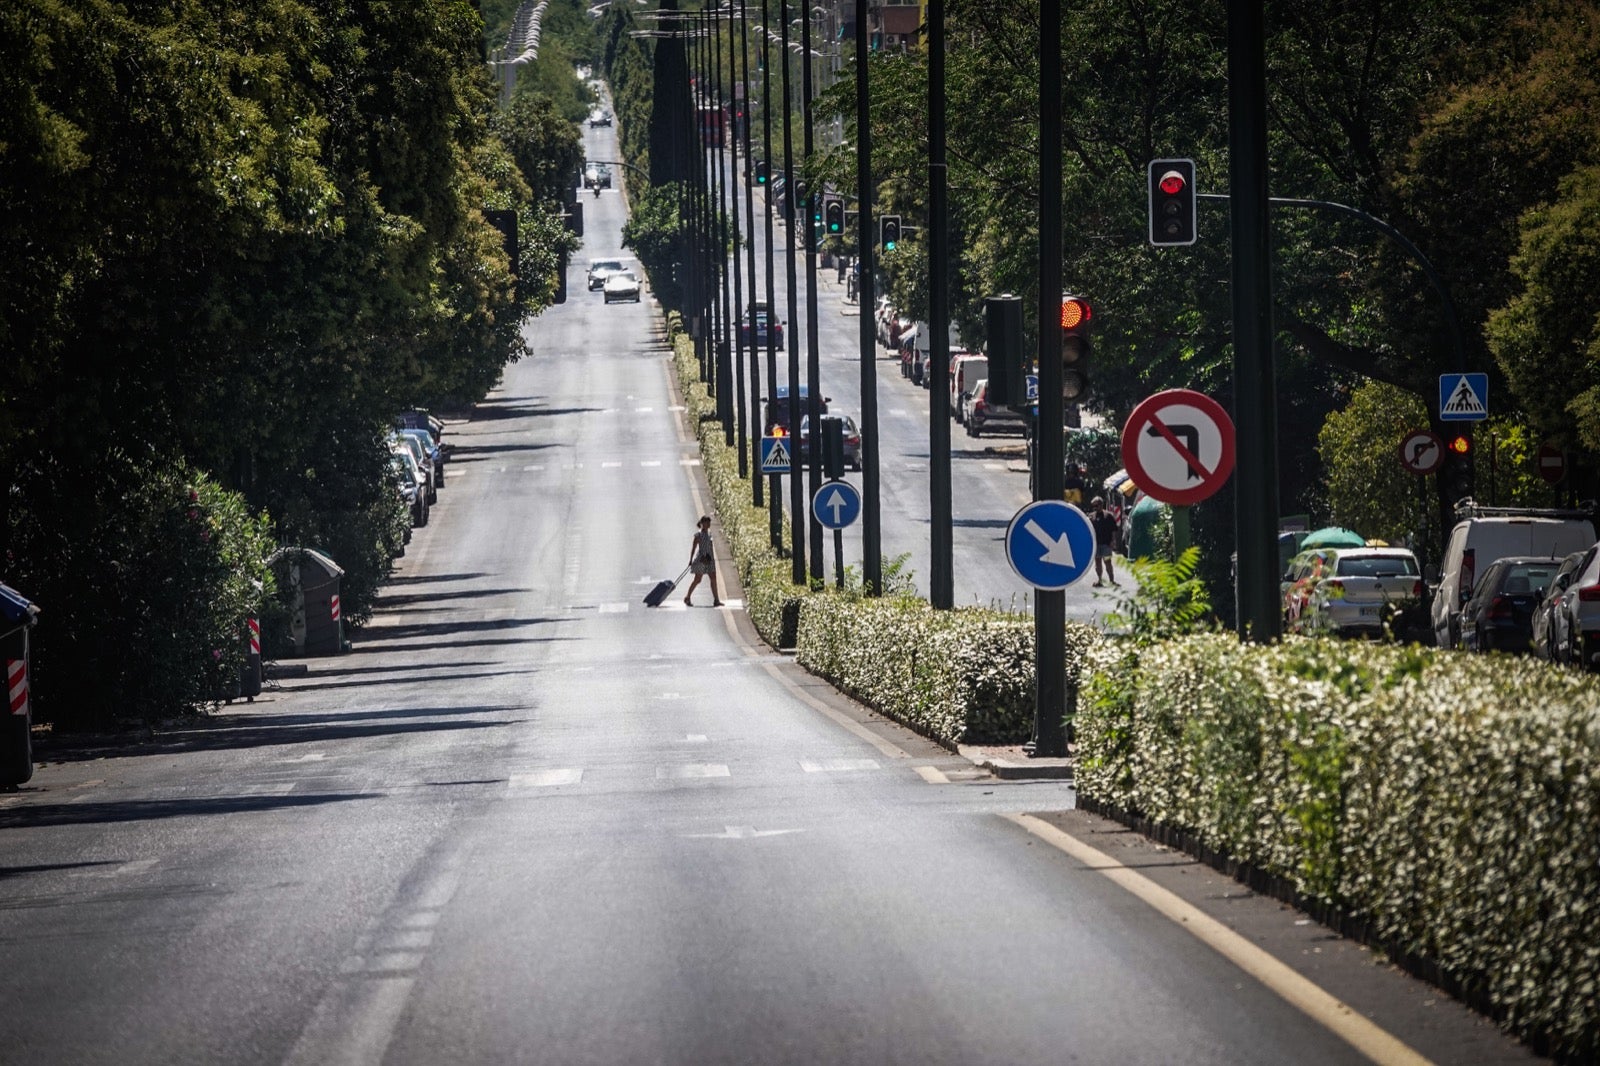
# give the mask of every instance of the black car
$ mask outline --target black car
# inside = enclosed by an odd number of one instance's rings
[[[1478,652],[1497,651],[1525,653],[1531,650],[1534,611],[1562,564],[1562,559],[1541,557],[1512,557],[1498,560],[1491,564],[1479,580],[1460,617],[1461,647]]]
[[[764,421],[764,435],[774,435],[774,428],[781,428],[783,436],[792,435],[793,419],[789,394],[787,385],[779,385],[774,395],[767,399]],[[808,404],[808,387],[802,384],[799,395],[799,405],[803,417],[806,413]],[[820,414],[827,414],[830,397],[821,397],[819,401]]]

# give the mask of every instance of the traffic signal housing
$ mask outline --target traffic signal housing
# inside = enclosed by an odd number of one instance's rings
[[[1012,294],[1003,294],[984,300],[988,363],[987,399],[989,403],[1009,407],[1021,407],[1027,404],[1027,358],[1024,349],[1022,299]]]
[[[837,236],[843,234],[845,221],[845,206],[843,200],[838,198],[830,198],[825,201],[824,209],[825,219],[825,230],[828,236]]]
[[[1439,471],[1443,493],[1451,504],[1473,495],[1475,474],[1473,438],[1470,430],[1459,430],[1445,439],[1445,457]]]
[[[1061,298],[1060,313],[1062,374],[1062,396],[1064,401],[1071,403],[1080,402],[1090,390],[1089,367],[1091,352],[1090,331],[1093,307],[1081,296],[1065,294]]]
[[[756,185],[767,185],[770,175],[769,163],[763,160],[755,162],[754,169],[754,180]]]
[[[1149,239],[1151,244],[1158,247],[1193,245],[1197,240],[1197,200],[1195,184],[1195,162],[1191,159],[1159,159],[1151,161],[1148,168],[1149,190]]]
[[[901,236],[901,217],[897,215],[884,215],[880,221],[880,243],[884,251],[891,252],[897,249]]]

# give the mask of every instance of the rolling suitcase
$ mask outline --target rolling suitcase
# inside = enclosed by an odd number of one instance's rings
[[[688,574],[689,568],[685,567],[677,579],[665,580],[658,582],[647,595],[643,601],[647,607],[658,607],[681,579]]]

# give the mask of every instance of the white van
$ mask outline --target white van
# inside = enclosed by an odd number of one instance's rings
[[[1596,542],[1595,530],[1585,512],[1478,507],[1469,499],[1457,504],[1457,515],[1461,517],[1449,535],[1432,604],[1431,621],[1438,647],[1449,648],[1458,647],[1460,611],[1472,594],[1475,578],[1498,559],[1517,556],[1562,557],[1577,551],[1583,551]]]
[[[988,360],[985,354],[964,353],[952,356],[950,378],[950,395],[951,411],[957,422],[963,421],[964,400],[967,395],[974,392],[978,383],[988,378]]]

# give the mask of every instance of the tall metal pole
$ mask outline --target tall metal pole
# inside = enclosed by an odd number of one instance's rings
[[[806,560],[807,512],[803,478],[799,470],[798,457],[793,457],[790,483],[791,557],[793,583],[804,586],[807,582]],[[795,203],[794,190],[791,77],[790,72],[788,1],[780,0],[781,42],[784,60],[782,83],[784,102],[783,134],[785,187],[782,200],[791,205]],[[787,334],[788,346],[787,366],[790,432],[796,432],[800,388],[798,332],[792,325]],[[798,295],[794,217],[791,210],[787,232],[787,254],[786,258],[787,304],[791,324],[795,323]]]
[[[817,212],[818,193],[813,181],[808,180],[803,219],[797,220],[803,234],[807,280],[806,298],[807,378],[808,393],[807,410],[810,439],[808,498],[813,498],[822,487],[821,397],[817,291],[817,245],[814,219]],[[802,20],[802,113],[804,156],[808,169],[814,152],[813,87],[811,12],[807,5]],[[810,568],[813,578],[826,580],[823,547],[823,528],[813,519],[809,529],[811,549]]]
[[[868,93],[868,0],[855,0],[856,119],[858,212],[858,245],[860,252],[859,308],[862,423],[861,459],[863,478],[862,507],[864,584],[869,595],[880,595],[883,583],[880,508],[879,428],[876,371],[877,353],[873,311],[875,307],[873,209],[874,185],[872,178],[870,116]]]
[[[1263,0],[1228,0],[1232,288],[1234,331],[1234,388],[1237,447],[1235,518],[1237,545],[1237,623],[1241,636],[1266,643],[1281,635],[1276,537],[1279,514],[1275,364],[1273,355],[1272,300],[1263,13]]]
[[[949,365],[949,257],[945,109],[944,0],[928,0],[927,11],[929,157],[929,315],[931,372],[930,399],[930,493],[931,559],[930,603],[936,610],[953,608],[953,513],[951,479]]]
[[[742,142],[745,171],[744,190],[746,225],[747,290],[752,304],[756,301],[756,285],[755,220],[753,202],[755,170],[751,146],[751,113],[753,105],[749,64],[748,36],[749,32],[747,0],[739,0],[742,92],[743,101]],[[764,505],[764,485],[760,467],[761,425],[761,398],[758,345],[755,333],[755,322],[752,314],[750,333],[747,339],[749,362],[749,414],[752,505],[759,507]],[[771,306],[769,302],[768,334],[773,328]]]
[[[713,24],[717,28],[712,42],[716,75],[715,100],[718,114],[715,162],[715,205],[717,241],[713,256],[720,276],[720,333],[718,345],[718,373],[719,413],[723,423],[725,444],[731,448],[735,443],[735,410],[733,402],[733,366],[730,280],[728,262],[730,244],[726,162],[728,136],[722,65],[721,15],[724,7],[713,8]]]
[[[778,319],[775,289],[773,208],[771,190],[773,150],[771,113],[771,31],[765,26],[767,0],[763,0],[762,51],[763,81],[763,129],[764,157],[768,166],[769,181],[763,196],[765,203],[765,260],[766,300],[772,322]],[[772,547],[775,551],[781,547],[782,534],[781,475],[773,474],[769,486],[769,529]],[[767,332],[767,396],[775,396],[777,391],[776,357],[777,353],[776,330],[770,327]]]
[[[1036,438],[1036,500],[1062,500],[1065,489],[1060,305],[1062,292],[1062,111],[1061,0],[1042,0],[1040,10],[1040,155],[1038,338],[1038,428]],[[1063,717],[1065,706],[1065,592],[1040,590],[1035,592],[1036,686],[1035,723],[1031,754],[1044,758],[1067,755]]]
[[[709,248],[707,198],[706,134],[701,114],[708,63],[706,58],[707,16],[703,10],[694,16],[697,30],[695,52],[696,72],[693,96],[695,144],[698,150],[691,171],[693,211],[693,248],[695,285],[694,320],[694,336],[700,368],[700,379],[710,387],[714,377],[714,361],[712,354],[711,282],[707,253]]]
[[[740,326],[745,310],[740,250],[743,229],[739,206],[739,123],[737,118],[740,109],[738,58],[733,49],[733,37],[743,38],[742,27],[736,23],[733,5],[724,5],[728,15],[729,40],[728,73],[733,89],[730,106],[734,128],[728,132],[725,158],[728,169],[724,184],[731,235],[729,271],[732,277],[733,372],[735,379],[735,414],[737,469],[740,478],[749,477],[750,461],[747,446],[745,351],[751,340]]]

